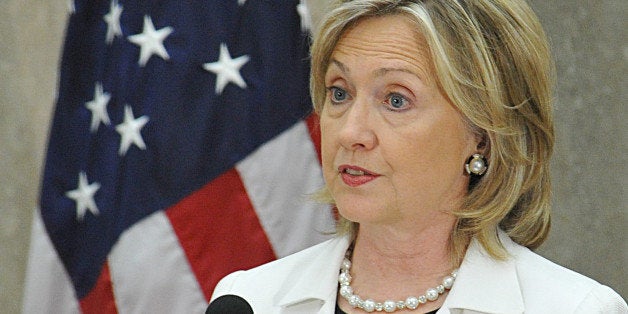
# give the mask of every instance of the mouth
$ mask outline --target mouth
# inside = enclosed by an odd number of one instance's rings
[[[354,176],[362,176],[366,175],[373,176],[378,176],[378,175],[365,169],[356,166],[342,165],[338,168],[338,169],[340,173],[343,173],[348,174]]]
[[[356,187],[367,183],[375,179],[380,176],[379,174],[372,172],[360,167],[347,165],[342,165],[337,168],[344,183],[352,187]]]

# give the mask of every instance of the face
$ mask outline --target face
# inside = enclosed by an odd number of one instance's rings
[[[362,224],[415,224],[456,208],[467,191],[468,179],[464,171],[464,164],[467,158],[477,151],[477,141],[454,106],[442,95],[436,83],[426,43],[406,16],[395,15],[365,19],[346,32],[335,47],[325,77],[327,95],[320,117],[322,140],[322,159],[324,178],[340,212],[345,218]]]

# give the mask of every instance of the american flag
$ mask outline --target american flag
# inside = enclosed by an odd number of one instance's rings
[[[310,22],[306,3],[296,0],[132,1],[114,0],[78,0],[72,3],[61,65],[58,96],[50,136],[41,193],[40,210],[34,220],[23,313],[203,313],[217,280],[234,270],[250,268],[322,241],[333,227],[333,216],[328,207],[311,202],[307,197],[323,185],[319,163],[317,127],[308,94],[308,30]]]

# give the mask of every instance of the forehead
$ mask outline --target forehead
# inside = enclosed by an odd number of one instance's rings
[[[425,79],[429,78],[432,67],[428,44],[420,31],[418,24],[405,15],[396,14],[382,16],[363,18],[350,28],[345,31],[340,38],[331,55],[331,59],[339,61],[343,64],[350,59],[376,61],[381,62],[382,67],[391,66],[406,68]]]

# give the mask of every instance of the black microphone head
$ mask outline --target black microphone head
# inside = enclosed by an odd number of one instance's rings
[[[241,297],[236,295],[224,295],[217,298],[209,304],[205,314],[254,314],[253,309],[247,301]]]

